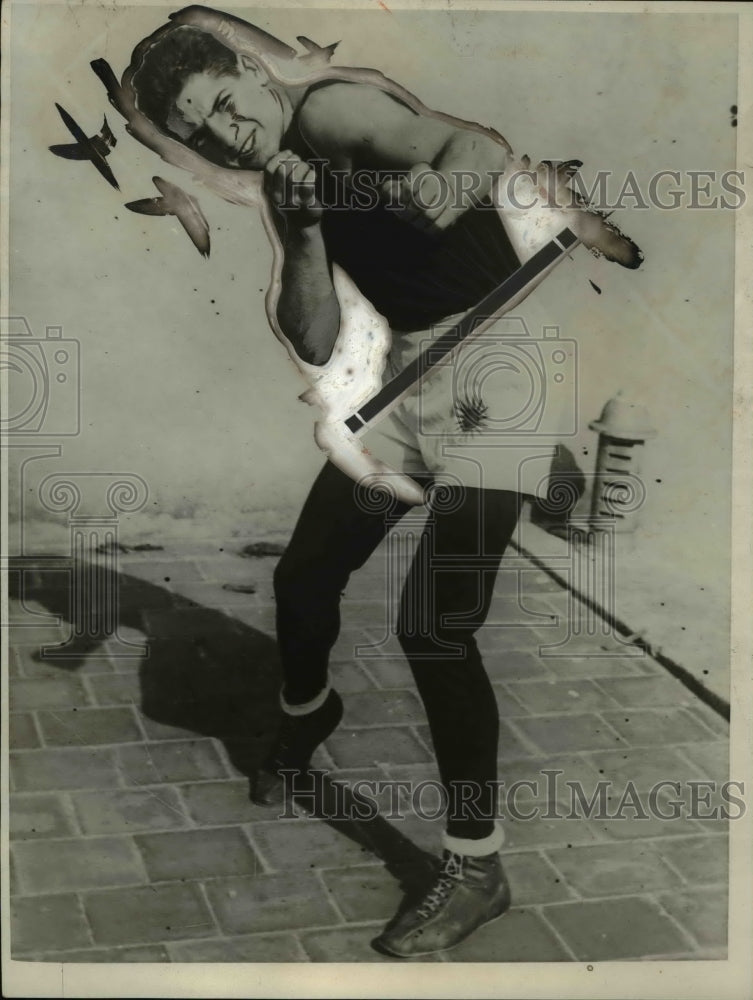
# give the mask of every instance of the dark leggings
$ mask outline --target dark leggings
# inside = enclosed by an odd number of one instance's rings
[[[520,498],[518,493],[457,487],[444,490],[432,506],[402,593],[397,632],[426,710],[441,780],[449,797],[448,834],[478,840],[494,831],[499,716],[494,694],[473,635],[487,617],[499,563],[517,522]],[[340,629],[340,599],[351,573],[365,563],[393,524],[413,508],[395,501],[387,514],[363,503],[355,483],[328,462],[312,487],[289,544],[276,569],[277,634],[284,675],[284,695],[291,704],[312,700],[326,684],[329,654]]]

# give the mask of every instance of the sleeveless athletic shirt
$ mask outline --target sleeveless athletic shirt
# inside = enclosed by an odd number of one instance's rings
[[[324,207],[321,229],[328,256],[346,271],[369,301],[387,320],[393,329],[407,332],[426,329],[444,318],[471,308],[520,265],[496,211],[488,200],[468,209],[445,231],[429,233],[400,218],[397,213],[380,202],[367,209],[353,205],[353,189],[344,185],[342,175],[333,174],[304,140],[298,124],[298,115],[309,94],[320,87],[350,81],[326,80],[309,87],[282,141],[281,148],[288,148],[314,166],[317,177],[317,193]],[[361,203],[375,202],[379,184],[373,183],[366,196],[361,191]],[[400,99],[388,95],[407,107]]]

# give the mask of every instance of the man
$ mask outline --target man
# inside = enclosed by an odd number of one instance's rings
[[[416,110],[387,91],[371,84],[331,79],[310,86],[279,82],[255,59],[240,56],[200,29],[181,25],[148,49],[133,79],[140,109],[158,126],[218,165],[262,171],[284,253],[276,320],[303,363],[326,367],[336,350],[341,309],[333,282],[333,264],[341,266],[392,328],[392,373],[414,358],[435,327],[471,308],[519,265],[496,211],[488,209],[492,181],[509,163],[510,151],[503,139]],[[487,617],[498,565],[515,527],[521,502],[516,470],[483,468],[448,455],[443,441],[458,445],[483,428],[486,402],[454,399],[446,365],[372,434],[370,441],[389,450],[392,464],[424,485],[440,477],[446,488],[443,503],[434,505],[404,588],[397,632],[425,707],[440,775],[449,803],[442,872],[425,898],[391,922],[374,944],[391,955],[409,957],[450,948],[510,907],[510,892],[498,853],[504,837],[495,819],[499,710],[473,634]],[[314,751],[338,726],[344,707],[328,679],[328,657],[339,631],[339,601],[351,573],[364,564],[388,530],[385,513],[364,503],[357,484],[327,462],[313,487],[275,574],[278,640],[284,675],[282,728],[251,790],[255,802],[279,802],[283,793],[282,770],[306,768]],[[479,179],[471,195],[432,200],[430,192],[446,185],[453,193],[461,171]],[[379,172],[370,196],[354,183],[366,171]],[[388,512],[394,524],[410,507],[396,501]],[[434,567],[437,558],[454,561],[450,571]]]

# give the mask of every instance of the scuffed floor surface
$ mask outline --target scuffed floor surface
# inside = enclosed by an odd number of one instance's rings
[[[387,820],[388,802],[371,822],[319,818],[300,803],[285,819],[248,801],[246,776],[262,754],[276,725],[279,672],[273,637],[272,556],[241,558],[239,541],[118,554],[118,636],[67,647],[65,658],[40,658],[40,646],[64,642],[70,631],[70,577],[50,563],[12,581],[13,646],[10,663],[12,945],[14,958],[66,962],[267,962],[390,961],[370,948],[371,941],[408,893],[425,884],[442,825],[403,810],[406,818]],[[499,777],[540,782],[539,805],[568,799],[567,780],[580,781],[589,795],[599,780],[609,780],[612,802],[630,780],[642,794],[658,781],[728,778],[728,725],[655,662],[611,637],[582,635],[559,656],[549,655],[566,634],[567,593],[520,557],[506,558],[482,646],[502,716]],[[636,820],[628,810],[623,819],[503,819],[507,837],[503,855],[514,894],[512,911],[436,961],[539,961],[726,957],[727,823],[722,819]],[[327,795],[359,778],[423,780],[436,778],[425,719],[408,668],[386,626],[395,590],[385,588],[385,546],[353,580],[344,599],[342,634],[333,654],[332,680],[346,700],[346,719],[314,760],[327,773]],[[558,789],[548,794],[541,769],[561,769]],[[521,796],[522,813],[535,800]]]

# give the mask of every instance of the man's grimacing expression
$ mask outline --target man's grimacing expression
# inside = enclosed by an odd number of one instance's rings
[[[216,162],[220,160],[227,166],[245,169],[262,169],[272,155],[278,152],[285,127],[285,114],[281,97],[258,64],[239,58],[239,73],[216,76],[206,71],[194,74],[187,78],[175,102],[176,109],[184,120],[196,129],[185,143]]]

